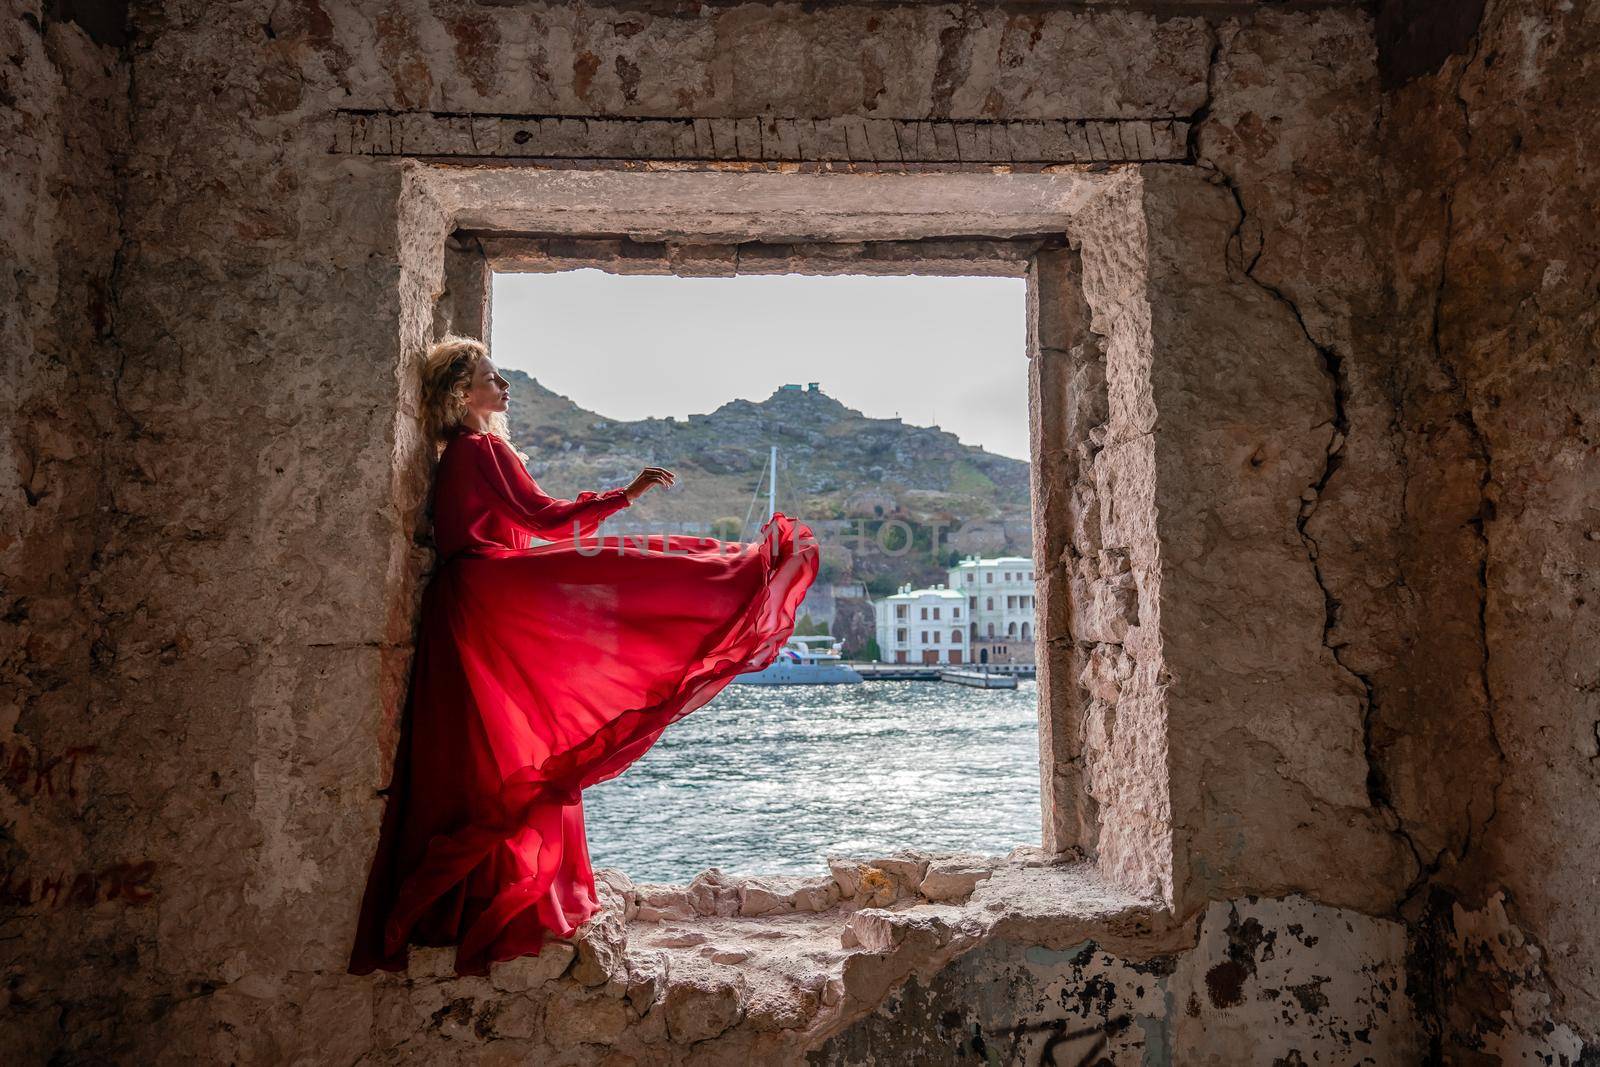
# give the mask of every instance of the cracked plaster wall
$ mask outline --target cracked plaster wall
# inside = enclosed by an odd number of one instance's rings
[[[1117,210],[1084,217],[1082,271],[1091,324],[1072,374],[1106,393],[1102,409],[1081,412],[1079,455],[1062,473],[1076,484],[1064,509],[1078,675],[1088,706],[1080,760],[1098,824],[1089,834],[1108,873],[1132,885],[1158,885],[1182,914],[1236,892],[1314,890],[1320,898],[1378,913],[1390,911],[1420,869],[1370,775],[1368,727],[1379,689],[1401,681],[1404,623],[1385,613],[1400,547],[1392,522],[1401,474],[1389,432],[1394,410],[1384,386],[1382,248],[1376,241],[1379,84],[1372,25],[1357,12],[1327,9],[1194,26],[1208,62],[1189,99],[1196,166],[1143,166],[1137,219]],[[1169,779],[1170,797],[1153,796],[1141,783]],[[1128,225],[1124,239],[1091,240]]]
[[[1403,615],[1414,621],[1413,678],[1380,709],[1373,735],[1383,784],[1432,877],[1433,892],[1417,897],[1425,948],[1441,976],[1433,993],[1443,1020],[1442,1047],[1461,1062],[1517,1061],[1536,1054],[1571,1063],[1600,1042],[1600,663],[1600,367],[1596,353],[1600,172],[1591,138],[1575,134],[1600,99],[1600,20],[1590,4],[1492,2],[1467,5],[1435,26],[1440,54],[1418,71],[1402,44],[1384,122],[1385,150],[1393,165],[1386,192],[1395,237],[1392,389],[1401,409],[1394,435],[1405,459]]]
[[[1170,865],[1157,832],[1097,841],[1105,858],[1174,872],[1173,898],[1185,914],[1244,893],[1291,893],[1381,916],[1423,899],[1429,871],[1466,901],[1415,923],[1420,942],[1486,976],[1484,1001],[1439,1004],[1467,1049],[1498,1019],[1508,975],[1534,974],[1520,1017],[1594,1020],[1594,864],[1593,819],[1594,747],[1593,611],[1579,612],[1593,552],[1593,415],[1592,308],[1591,190],[1569,126],[1527,122],[1512,97],[1554,108],[1587,90],[1589,25],[1557,7],[1493,3],[1473,49],[1385,97],[1370,14],[1353,4],[1010,8],[932,4],[620,6],[285,2],[250,5],[136,4],[125,52],[21,4],[4,32],[15,141],[1,239],[24,269],[4,322],[10,352],[4,395],[18,477],[6,491],[6,671],[20,682],[7,753],[70,770],[76,795],[7,793],[8,1040],[26,1052],[133,1056],[171,1049],[250,1062],[294,1053],[297,1041],[382,1061],[453,1016],[418,1010],[434,992],[340,975],[394,732],[363,712],[397,705],[423,549],[413,543],[422,478],[409,428],[408,347],[426,333],[437,278],[403,275],[404,245],[436,223],[423,199],[397,228],[398,166],[325,151],[334,107],[563,114],[1193,117],[1192,166],[1144,166],[1154,410],[1204,434],[1112,443],[1159,476],[1161,665],[1123,641],[1092,641],[1117,688],[1097,672],[1085,770],[1102,829],[1170,821]],[[1127,798],[1108,759],[1129,728],[1173,780],[1172,809],[1103,817]],[[1483,966],[1497,914],[1480,890],[1489,880],[1508,888],[1507,927],[1528,930],[1531,956]],[[1124,539],[1090,546],[1120,610],[1142,564]],[[87,898],[42,887],[82,868],[92,877]],[[486,1035],[467,1025],[442,1047],[464,1053]],[[1158,613],[1135,579],[1132,602],[1147,625]],[[1093,327],[1113,352],[1127,318]],[[1206,291],[1190,289],[1198,246]],[[1121,678],[1120,654],[1145,667]]]

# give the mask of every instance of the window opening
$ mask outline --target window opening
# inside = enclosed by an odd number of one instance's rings
[[[513,383],[511,430],[543,489],[563,498],[621,483],[644,464],[673,467],[680,484],[603,533],[669,532],[752,539],[771,489],[779,509],[810,524],[824,543],[823,568],[796,626],[848,641],[847,657],[870,668],[966,666],[964,628],[909,630],[883,620],[960,621],[960,587],[996,581],[989,559],[1031,552],[1026,438],[984,450],[938,422],[962,425],[961,396],[1007,398],[1009,423],[1026,425],[1025,293],[1022,278],[823,277],[791,275],[713,278],[603,274],[586,317],[574,317],[573,279],[600,271],[580,270],[494,275],[491,352]],[[625,775],[585,791],[591,853],[596,866],[616,866],[640,881],[685,881],[710,865],[734,873],[816,873],[826,853],[863,854],[912,847],[1000,852],[1039,840],[1038,699],[1030,653],[1013,643],[999,659],[1023,676],[1016,690],[984,690],[937,681],[938,670],[911,681],[868,680],[827,694],[778,686],[733,685],[673,727]],[[849,326],[792,353],[751,358],[750,333],[726,325],[754,289],[777,282],[1002,286],[1003,315],[965,333],[967,351],[947,364],[942,396],[917,413],[911,400],[869,412],[863,399],[844,400],[820,353],[857,344],[858,327],[876,314],[887,331],[903,332],[907,319],[936,317],[951,302],[931,285],[907,315],[879,297],[856,302]],[[971,755],[1006,775],[981,782],[985,805],[908,794],[902,811],[882,810],[884,775],[914,783],[972,776],[926,774],[930,748]],[[723,396],[686,404],[677,380],[644,377],[642,353],[657,367],[690,366],[704,380],[706,353],[720,338],[739,373],[766,363],[765,384],[732,384]],[[885,396],[927,374],[928,347],[889,333],[870,350],[853,352],[849,373],[880,365],[890,368]],[[776,443],[778,476],[750,523],[734,503],[757,486]],[[894,467],[895,441],[933,442],[937,460]],[[862,816],[842,825],[795,810],[797,801]],[[801,698],[838,705],[826,719],[785,705]],[[911,808],[940,810],[941,821],[920,837]],[[794,300],[794,317],[827,323],[814,299]],[[731,295],[709,315],[697,292],[719,287]],[[853,419],[864,434],[830,433],[825,423]],[[797,826],[821,827],[798,848],[787,844]],[[768,341],[784,334],[774,313],[758,332]],[[868,727],[895,717],[893,742]],[[770,417],[779,405],[805,405],[789,418]],[[1000,365],[1014,378],[1004,390],[995,385]],[[945,513],[915,506],[930,493]],[[854,449],[850,466],[827,458]]]

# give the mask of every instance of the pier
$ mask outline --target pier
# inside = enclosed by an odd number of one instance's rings
[[[1037,670],[1033,664],[977,664],[971,665],[929,664],[896,664],[851,662],[846,665],[854,669],[866,680],[903,681],[959,681],[943,676],[950,674],[986,673],[997,682],[992,688],[1015,688],[1015,680],[1019,678],[1034,678]],[[970,682],[962,682],[958,684],[975,684]]]
[[[991,673],[986,670],[947,670],[940,673],[940,681],[985,689],[1015,689],[1019,686],[1017,678],[1014,674],[1000,673]]]

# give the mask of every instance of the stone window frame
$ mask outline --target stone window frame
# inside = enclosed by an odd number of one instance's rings
[[[1088,790],[1085,738],[1090,708],[1080,679],[1094,645],[1079,631],[1095,591],[1083,589],[1067,565],[1086,445],[1097,451],[1116,444],[1136,452],[1130,470],[1153,468],[1147,382],[1108,382],[1108,360],[1135,374],[1148,369],[1150,312],[1145,298],[1143,188],[1149,166],[1095,164],[1039,173],[793,173],[707,169],[584,171],[503,165],[467,166],[413,159],[402,163],[398,217],[401,314],[397,376],[395,502],[409,549],[423,524],[428,464],[416,425],[416,366],[431,340],[447,331],[490,338],[492,275],[501,271],[554,272],[589,267],[624,273],[701,277],[764,273],[1002,276],[1026,278],[1033,552],[1039,608],[1035,640],[1039,690],[1041,846],[1045,854],[1091,860],[1108,882],[1175,904],[1171,825],[1158,816],[1168,807],[1170,782],[1153,774],[1139,803],[1158,814],[1103,833],[1101,804]],[[1137,586],[1132,621],[1159,591],[1154,534],[1141,544],[1115,549]],[[1153,533],[1153,486],[1139,478],[1109,488],[1129,494],[1112,505]],[[414,605],[427,554],[411,550],[410,566],[396,569],[391,604]],[[1128,766],[1165,768],[1165,735],[1143,731],[1147,751],[1132,754]],[[1160,691],[1140,694],[1142,714],[1164,729],[1165,712]],[[1161,677],[1161,664],[1140,664],[1136,676]],[[398,708],[398,683],[390,681],[385,701]]]

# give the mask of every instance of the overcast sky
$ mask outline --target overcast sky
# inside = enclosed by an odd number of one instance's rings
[[[494,278],[492,350],[497,364],[523,370],[584,408],[622,420],[707,413],[733,398],[762,400],[784,383],[818,382],[823,392],[872,417],[901,417],[910,425],[938,425],[966,442],[1018,459],[1028,459],[1024,283],[1022,279],[773,275],[699,279],[617,275],[586,269],[552,274],[500,274]]]

